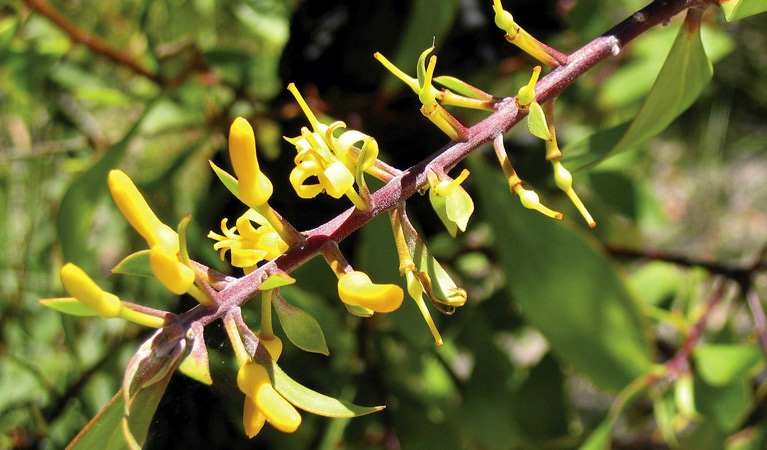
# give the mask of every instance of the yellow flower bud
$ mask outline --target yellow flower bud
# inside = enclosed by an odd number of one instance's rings
[[[365,272],[356,271],[344,274],[339,278],[338,287],[338,293],[341,300],[346,304],[365,307],[374,311],[383,313],[393,311],[399,308],[404,298],[404,292],[399,286],[392,284],[373,284],[368,276]]]
[[[151,247],[150,254],[150,266],[155,277],[167,288],[175,294],[180,295],[188,292],[194,283],[195,279],[195,273],[188,267],[180,262],[175,252],[172,248],[162,245]]]
[[[111,170],[108,176],[108,183],[111,194],[117,206],[131,225],[146,241],[149,246],[164,245],[171,247],[174,252],[178,252],[178,236],[176,232],[157,218],[131,179],[121,170]]]
[[[273,192],[273,187],[270,181],[260,170],[257,158],[255,136],[252,128],[245,118],[239,117],[234,120],[230,128],[229,139],[229,152],[231,161],[238,180],[238,194],[241,201],[247,205],[254,208],[266,204]]]
[[[239,389],[249,398],[245,401],[253,401],[258,409],[275,428],[286,433],[294,432],[301,424],[301,417],[295,407],[277,392],[272,385],[267,370],[259,364],[249,363],[242,366],[238,373],[237,381]]]
[[[539,76],[541,72],[541,66],[537,66],[533,69],[533,73],[529,82],[527,85],[522,87],[518,92],[517,99],[517,103],[518,107],[522,108],[526,108],[535,101],[536,95],[534,88],[538,80]]]
[[[77,266],[71,263],[67,263],[61,270],[60,275],[64,286],[67,291],[80,302],[93,310],[100,316],[104,318],[113,318],[118,316],[122,308],[122,305],[118,297],[101,289],[84,271]]]

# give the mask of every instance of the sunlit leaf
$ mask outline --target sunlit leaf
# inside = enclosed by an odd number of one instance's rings
[[[100,449],[121,450],[130,448],[123,435],[121,424],[125,411],[125,398],[122,388],[110,401],[81,431],[68,446],[66,450],[87,450]],[[140,391],[133,400],[129,421],[130,430],[135,438],[140,442],[144,440],[158,405],[171,377],[167,376],[166,378]]]
[[[136,252],[126,257],[115,266],[111,271],[113,273],[117,273],[121,274],[148,277],[154,277],[149,260],[150,250],[147,249]]]
[[[347,417],[356,417],[372,413],[384,409],[384,406],[368,407],[364,407],[330,397],[316,392],[298,383],[292,379],[280,369],[277,365],[273,363],[270,369],[272,371],[274,388],[285,398],[297,407],[311,413],[328,417],[342,418]]]
[[[732,21],[737,20],[767,11],[767,2],[763,0],[722,0],[719,4],[723,10],[727,21]]]
[[[266,280],[262,282],[260,286],[260,290],[265,290],[272,289],[285,286],[292,284],[296,282],[296,280],[288,275],[283,273],[276,273],[270,275]]]
[[[235,178],[227,172],[220,168],[214,163],[210,160],[209,162],[215,173],[219,179],[224,185],[235,197],[239,198],[238,193],[238,182],[236,178]]]
[[[602,388],[618,390],[649,370],[652,362],[652,350],[638,300],[633,297],[622,276],[591,239],[564,223],[526,210],[510,196],[504,179],[481,164],[474,163],[474,174],[485,182],[478,185],[483,208],[496,237],[495,248],[499,254],[507,275],[507,288],[514,302],[519,305],[523,316],[545,336],[557,356]]]
[[[599,145],[586,145],[586,143],[577,143],[563,150],[563,163],[574,170],[594,165],[608,156],[634,148],[644,143],[665,129],[670,123],[690,106],[701,93],[712,77],[713,69],[704,49],[701,38],[699,12],[690,11],[680,29],[663,66],[651,90],[637,115],[630,124],[626,123],[592,136],[589,140],[598,141]]]
[[[289,304],[279,295],[272,295],[272,303],[277,313],[280,323],[288,338],[292,343],[304,351],[324,354],[329,356],[329,353],[323,332],[317,320],[305,311]]]
[[[72,315],[83,316],[97,316],[98,314],[93,310],[84,304],[80,302],[75,298],[69,297],[64,298],[53,298],[37,300],[42,305],[60,312]]]
[[[722,386],[743,378],[759,365],[765,363],[762,353],[758,348],[751,346],[720,344],[705,344],[697,346],[693,352],[693,356],[698,374],[708,383],[714,386]]]

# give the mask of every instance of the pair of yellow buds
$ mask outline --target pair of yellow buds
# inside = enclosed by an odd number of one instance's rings
[[[292,433],[300,426],[302,418],[295,407],[274,389],[267,368],[249,359],[243,359],[237,378],[238,388],[246,395],[243,414],[243,424],[247,435],[250,439],[259,433],[266,421],[282,432]],[[275,362],[280,357],[282,350],[282,342],[278,337],[272,336],[268,339],[261,338],[259,342],[266,347],[267,351]]]

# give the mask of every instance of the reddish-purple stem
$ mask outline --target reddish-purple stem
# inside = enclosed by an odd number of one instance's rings
[[[233,307],[241,305],[258,293],[260,284],[268,273],[279,272],[288,273],[318,255],[328,241],[341,241],[377,215],[405,201],[428,183],[426,174],[431,170],[440,173],[446,172],[472,152],[498,135],[506,133],[527,115],[518,109],[513,98],[505,98],[489,117],[466,130],[466,139],[459,142],[451,142],[422,162],[404,171],[370,196],[371,209],[364,211],[351,208],[321,226],[305,232],[306,241],[293,246],[284,254],[253,272],[227,285],[216,297],[217,307],[204,308],[198,307],[180,316],[179,323],[187,324],[198,320],[206,324],[220,317]],[[656,0],[607,32],[568,56],[568,64],[560,66],[541,79],[536,86],[536,99],[540,104],[553,100],[568,86],[598,63],[618,53],[623,46],[644,32],[658,24],[666,22],[680,12],[690,8],[704,6],[712,2],[704,0]]]

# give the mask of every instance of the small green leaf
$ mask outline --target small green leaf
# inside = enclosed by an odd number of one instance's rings
[[[763,0],[724,0],[719,3],[725,13],[725,17],[728,22],[741,19],[747,17],[767,11],[767,1]]]
[[[461,231],[465,231],[469,220],[474,210],[474,204],[472,198],[461,186],[456,186],[446,198],[446,212],[448,219],[456,224]]]
[[[527,120],[529,130],[531,134],[545,141],[551,140],[551,134],[548,127],[542,107],[536,102],[532,102],[529,106],[529,114]]]
[[[125,415],[125,396],[122,388],[107,404],[78,434],[68,446],[66,450],[90,450],[100,448],[114,450],[131,449],[123,434],[121,423]],[[144,440],[158,405],[171,377],[167,376],[162,382],[158,382],[140,391],[133,400],[130,415],[128,420],[131,432],[136,439],[140,442]]]
[[[272,295],[272,303],[277,313],[280,323],[288,338],[292,343],[304,351],[324,354],[329,356],[329,352],[323,332],[317,320],[304,310],[289,304],[279,295]]]
[[[454,238],[457,234],[457,230],[458,228],[456,223],[448,217],[447,208],[447,197],[436,195],[432,187],[429,191],[429,197],[432,207],[446,228],[449,234]]]
[[[210,368],[208,352],[203,335],[203,328],[197,321],[191,326],[194,331],[194,336],[191,350],[179,366],[178,370],[188,376],[206,385],[212,385],[213,381],[210,372]]]
[[[150,250],[141,250],[126,257],[115,266],[111,271],[112,273],[148,277],[154,277],[153,273],[151,269],[149,256],[150,254]]]
[[[563,152],[563,162],[574,170],[594,165],[610,155],[636,148],[661,132],[696,100],[712,77],[713,69],[702,43],[700,29],[700,11],[689,10],[661,70],[656,79],[652,89],[645,100],[638,114],[630,124],[623,124],[589,138],[589,140],[600,140],[600,146],[585,146],[586,142],[575,143],[574,148],[567,147]]]
[[[475,99],[493,101],[493,96],[484,92],[481,90],[459,79],[451,76],[438,76],[433,79],[434,81],[458,94]]]
[[[360,317],[371,317],[374,315],[374,311],[367,308],[361,306],[344,304],[346,308],[352,315]]]
[[[383,410],[386,406],[364,407],[323,395],[303,386],[292,379],[286,374],[273,362],[271,366],[266,368],[271,371],[274,387],[280,394],[297,407],[311,413],[328,417],[341,418],[347,418],[360,416]]]
[[[90,308],[76,299],[71,297],[65,298],[53,298],[37,300],[42,305],[60,312],[72,315],[81,316],[97,316],[98,314]]]
[[[262,282],[259,288],[262,291],[277,288],[295,283],[296,281],[295,279],[284,273],[275,273],[270,275],[266,280]]]
[[[705,381],[713,386],[721,386],[729,384],[745,377],[759,365],[764,363],[764,359],[759,348],[739,345],[719,344],[706,344],[697,346],[693,352],[693,356],[698,373]]]
[[[212,168],[220,180],[229,191],[239,199],[238,190],[238,180],[227,172],[220,168],[214,163],[210,160],[209,162]]]

